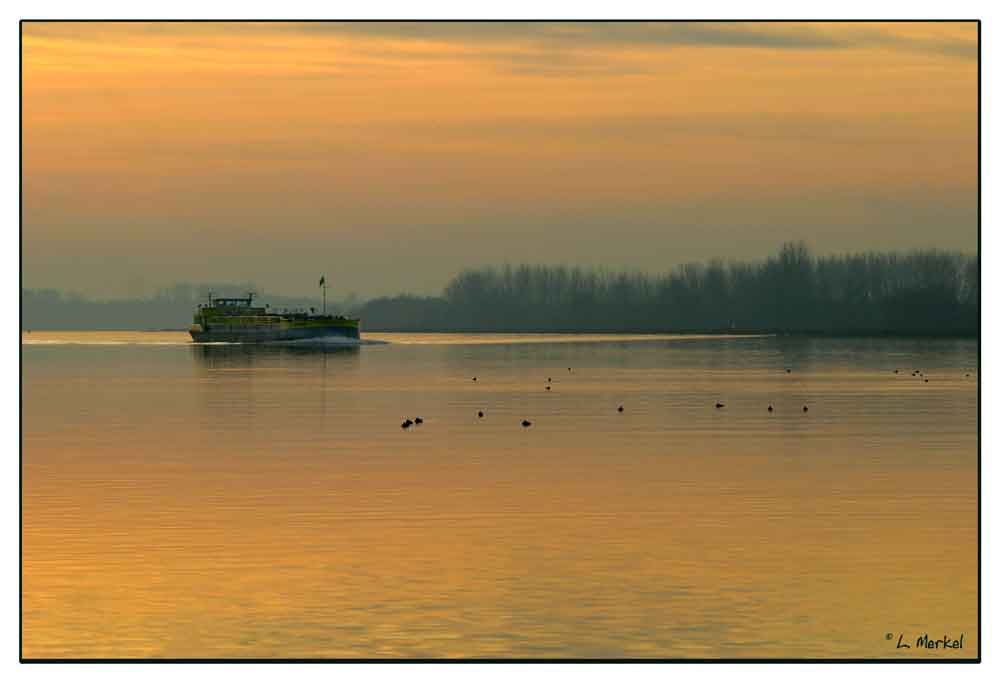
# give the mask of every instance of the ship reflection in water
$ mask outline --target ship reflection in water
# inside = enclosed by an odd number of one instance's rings
[[[359,344],[312,342],[307,343],[296,342],[292,343],[191,343],[192,354],[198,362],[209,368],[252,366],[263,361],[270,363],[283,360],[299,361],[307,365],[313,360],[319,358],[325,362],[333,358],[339,359],[358,358],[361,349]]]
[[[191,353],[203,379],[200,394],[203,415],[217,421],[221,415],[235,415],[245,420],[257,419],[259,407],[277,407],[270,403],[269,378],[277,372],[300,379],[295,384],[295,401],[302,401],[298,414],[314,413],[316,423],[322,430],[331,416],[327,398],[329,391],[344,388],[342,384],[348,372],[357,372],[361,351],[360,345],[317,342],[296,343],[192,344]],[[257,382],[264,383],[260,390],[254,386]],[[289,403],[291,396],[286,396],[284,402]]]

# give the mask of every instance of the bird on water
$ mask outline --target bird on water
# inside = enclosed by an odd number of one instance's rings
[[[808,406],[804,405],[803,408],[803,412],[808,412]]]
[[[483,418],[484,416],[484,412],[479,410],[478,415],[479,418]]]
[[[409,419],[407,419],[402,422],[401,427],[405,429],[409,428],[414,423]]]
[[[531,424],[531,422],[527,420],[522,420],[521,425],[524,427],[529,427]]]
[[[715,403],[715,407],[716,409],[720,409],[724,407],[725,405],[720,402]]]
[[[623,406],[619,406],[617,409],[618,412],[620,413],[624,411],[624,410]]]
[[[418,425],[423,423],[423,419],[421,417],[417,417],[414,419],[414,423]]]
[[[767,409],[769,413],[770,412],[773,412],[773,406],[771,405],[769,405]]]

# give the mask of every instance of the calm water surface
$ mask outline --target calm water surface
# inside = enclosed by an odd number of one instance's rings
[[[977,653],[977,382],[975,341],[369,334],[386,342],[348,348],[198,346],[179,333],[31,333],[23,334],[23,654],[27,657],[365,657],[380,656],[571,657],[974,657]],[[911,640],[922,634],[965,636],[963,650],[899,650],[889,634]],[[404,431],[400,422],[418,415],[426,422]]]

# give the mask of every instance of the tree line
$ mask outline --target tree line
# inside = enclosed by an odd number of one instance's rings
[[[196,305],[207,301],[209,291],[217,297],[244,297],[248,291],[258,291],[252,283],[234,284],[199,284],[181,283],[160,290],[151,296],[140,298],[104,300],[92,300],[76,294],[68,294],[52,289],[24,289],[21,298],[22,328],[32,330],[136,330],[187,329],[191,322]],[[320,299],[259,294],[255,300],[269,304],[272,309],[320,309]],[[331,301],[328,309],[337,310],[358,306],[358,300]]]
[[[424,298],[406,296],[372,299],[358,309],[366,329],[426,331],[645,332],[780,332],[825,334],[977,336],[979,329],[979,258],[958,253],[931,251],[813,256],[804,243],[785,243],[777,254],[757,262],[711,262],[683,265],[664,275],[540,265],[489,267],[466,270],[452,279],[440,297]]]
[[[449,282],[439,297],[405,295],[375,298],[363,303],[353,299],[331,302],[331,311],[361,316],[363,331],[579,332],[776,332],[848,335],[882,335],[977,336],[979,332],[979,257],[933,250],[898,253],[864,253],[814,257],[804,243],[785,243],[775,255],[753,262],[715,260],[682,265],[663,275],[565,266],[529,265],[473,268],[460,273]],[[22,290],[23,327],[27,329],[187,329],[195,303],[203,301],[210,289],[218,295],[242,295],[253,286],[179,284],[144,300],[94,301],[45,290]],[[279,297],[261,293],[258,299],[274,308],[319,308],[319,299]]]

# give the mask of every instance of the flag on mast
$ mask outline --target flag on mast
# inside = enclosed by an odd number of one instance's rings
[[[320,280],[319,282],[319,286],[321,287],[324,286],[325,282],[325,275],[323,275]]]

